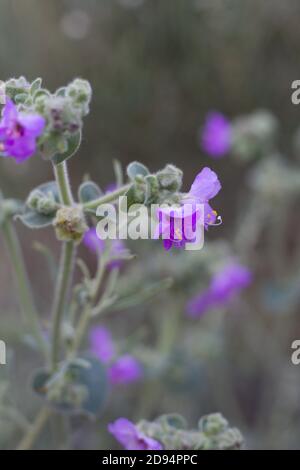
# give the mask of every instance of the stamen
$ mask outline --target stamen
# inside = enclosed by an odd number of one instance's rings
[[[220,226],[223,222],[221,216],[218,216],[217,219],[218,222],[209,224],[211,226]]]
[[[181,233],[178,227],[175,231],[175,235],[176,234],[178,239],[181,241],[183,238]]]

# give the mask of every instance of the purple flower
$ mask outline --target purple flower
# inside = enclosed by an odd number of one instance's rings
[[[0,122],[0,150],[4,156],[15,158],[16,162],[21,163],[36,153],[36,143],[37,139],[43,132],[45,125],[45,119],[41,116],[37,114],[28,114],[18,111],[17,108],[11,100],[7,99],[6,105],[4,107],[2,113],[2,118]]]
[[[97,236],[96,227],[92,227],[84,234],[83,241],[84,244],[90,251],[98,253],[102,253],[104,251],[105,247],[105,242]]]
[[[216,173],[209,168],[205,167],[196,177],[188,193],[184,196],[181,206],[177,208],[171,207],[163,208],[159,209],[158,213],[159,223],[155,238],[162,237],[165,249],[168,250],[173,246],[183,248],[187,242],[192,243],[197,240],[197,229],[201,214],[196,205],[204,205],[203,223],[206,229],[216,221],[217,213],[210,207],[209,200],[216,196],[221,189],[221,185]]]
[[[110,269],[116,268],[120,268],[123,263],[123,257],[127,252],[127,248],[121,240],[116,239],[110,241],[110,253],[111,261],[107,264]],[[99,254],[103,253],[106,247],[105,241],[99,238],[96,231],[96,227],[91,227],[85,234],[83,240],[84,245],[91,251]]]
[[[159,224],[154,238],[163,238],[163,244],[165,249],[168,250],[173,246],[179,248],[183,248],[187,242],[191,243],[195,240],[197,227],[197,222],[199,218],[200,214],[193,206],[192,204],[184,204],[178,208],[173,207],[161,208],[158,213],[159,219]]]
[[[90,337],[90,348],[93,354],[99,358],[108,368],[108,376],[111,383],[115,385],[126,384],[131,383],[140,379],[143,372],[141,363],[131,355],[127,354],[116,358],[117,354],[115,346],[110,331],[104,327],[95,327],[91,330]]]
[[[124,418],[119,418],[113,423],[109,424],[108,429],[109,431],[126,450],[162,450],[163,448],[160,442],[148,437],[140,431],[135,424],[128,420]]]
[[[249,286],[252,281],[252,273],[248,268],[235,263],[231,263],[227,265],[213,277],[207,290],[206,290],[192,299],[187,306],[187,313],[193,317],[199,317],[211,308],[222,305],[226,305],[243,289]]]
[[[90,344],[91,350],[102,362],[106,364],[112,361],[116,354],[116,353],[112,337],[110,332],[107,328],[103,327],[95,327],[91,330],[90,337]]]
[[[224,156],[230,149],[232,138],[232,130],[231,125],[228,119],[219,112],[210,112],[207,116],[202,132],[202,149],[210,155],[215,158],[219,158]]]
[[[136,381],[140,379],[142,374],[142,368],[140,362],[132,356],[128,355],[124,355],[119,358],[110,366],[109,371],[109,378],[112,384],[125,384],[130,383]]]

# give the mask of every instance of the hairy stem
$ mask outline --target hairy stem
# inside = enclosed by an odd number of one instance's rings
[[[52,370],[55,370],[60,356],[61,326],[66,305],[68,293],[73,274],[74,267],[75,253],[76,251],[74,242],[70,241],[63,243],[60,260],[59,270],[55,290],[54,300],[52,308],[53,329],[52,332],[52,345],[51,364]],[[73,198],[70,186],[66,161],[62,163],[54,166],[54,172],[59,191],[61,203],[69,206],[73,204]]]
[[[123,186],[115,191],[109,193],[97,199],[83,204],[83,208],[86,209],[96,209],[99,205],[115,201],[118,197],[123,195],[127,192],[131,185],[132,184],[128,184]]]
[[[73,242],[64,242],[62,249],[60,263],[52,312],[53,323],[52,338],[52,345],[51,366],[54,371],[57,366],[60,355],[61,325],[66,305],[68,293],[71,281],[74,264],[75,254],[75,246]]]
[[[51,410],[47,408],[42,408],[40,412],[39,412],[29,430],[25,435],[19,444],[16,450],[30,450],[46,424],[51,414]]]
[[[4,236],[6,243],[14,269],[19,299],[21,307],[25,314],[27,323],[33,334],[41,350],[47,355],[47,345],[41,331],[39,323],[38,314],[35,307],[32,292],[30,286],[21,248],[16,231],[10,220],[5,220],[2,227]]]
[[[57,165],[54,165],[54,172],[56,180],[59,190],[61,202],[65,205],[72,205],[73,203],[73,198],[70,185],[68,174],[67,166],[66,161],[62,163]]]

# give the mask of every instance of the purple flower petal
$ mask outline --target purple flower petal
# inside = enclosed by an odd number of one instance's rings
[[[230,149],[232,138],[232,130],[230,122],[221,113],[215,112],[210,112],[207,117],[202,132],[202,146],[203,150],[213,157],[220,158],[227,154]]]
[[[221,185],[216,173],[206,166],[196,177],[193,183],[189,192],[190,195],[195,198],[200,202],[207,202],[211,199],[217,195],[221,188]]]
[[[27,136],[38,137],[42,132],[44,128],[46,123],[45,119],[41,116],[37,114],[28,114],[20,113],[18,120],[19,124],[24,128]]]
[[[122,384],[131,383],[136,381],[140,379],[142,375],[142,367],[139,361],[132,356],[128,355],[125,355],[118,358],[115,363],[110,366],[109,371],[109,376],[111,383],[116,384]]]
[[[106,364],[110,362],[115,357],[116,353],[115,348],[112,337],[110,332],[107,328],[103,327],[95,327],[91,330],[90,337],[90,346],[91,350],[102,362]]]
[[[25,161],[36,153],[36,140],[42,133],[46,123],[44,118],[42,116],[35,114],[18,113],[17,108],[11,100],[8,98],[2,113],[2,118],[0,124],[0,146],[2,153],[6,156],[15,158],[18,163]]]
[[[100,252],[101,253],[104,251],[105,247],[105,242],[101,239],[98,236],[95,227],[91,227],[84,235],[83,242],[86,247],[91,251],[96,253]]]
[[[126,450],[162,450],[163,448],[161,444],[157,441],[153,439],[148,437],[138,430],[138,428],[130,421],[124,418],[119,418],[113,423],[109,424],[108,429],[109,431]]]
[[[218,273],[214,275],[208,288],[192,299],[190,301],[187,305],[187,314],[192,317],[200,317],[210,309],[217,306],[226,306],[242,289],[246,288],[251,284],[253,276],[251,272],[248,268],[237,263],[230,263],[221,269]]]

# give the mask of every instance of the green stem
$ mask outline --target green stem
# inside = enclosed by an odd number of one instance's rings
[[[4,236],[9,252],[11,261],[14,267],[15,275],[20,303],[26,317],[28,324],[41,350],[47,355],[47,347],[41,331],[38,318],[38,314],[35,307],[33,297],[30,286],[21,248],[17,234],[13,225],[10,220],[5,220],[2,227]]]
[[[83,208],[86,209],[95,209],[102,204],[103,204],[115,201],[118,197],[124,195],[128,190],[131,186],[131,184],[128,184],[123,186],[115,191],[109,193],[97,199],[83,204]]]
[[[61,202],[65,205],[72,205],[73,203],[73,198],[70,186],[66,162],[56,165],[54,165],[54,170],[55,176],[59,189],[60,196]]]
[[[106,258],[99,254],[97,272],[94,281],[93,289],[91,293],[91,297],[88,303],[81,314],[75,333],[74,341],[68,355],[69,359],[74,356],[76,352],[79,348],[90,321],[91,317],[92,304],[96,296],[102,282],[105,273],[106,263]]]
[[[51,414],[51,410],[47,408],[42,408],[29,430],[22,439],[18,446],[16,450],[30,450],[46,424]]]
[[[73,242],[65,242],[62,248],[60,264],[53,307],[52,312],[53,323],[52,338],[52,348],[51,365],[53,370],[55,370],[59,359],[60,353],[61,325],[66,305],[68,292],[69,290],[72,274],[74,264],[75,252],[75,246]]]
[[[52,336],[52,347],[51,364],[52,370],[55,370],[60,357],[61,325],[66,305],[68,293],[72,277],[74,265],[75,253],[75,246],[74,242],[70,241],[68,242],[64,242],[61,253],[58,277],[57,280],[53,305],[52,310],[53,325]],[[57,184],[59,188],[60,198],[62,203],[69,206],[73,204],[73,198],[70,186],[66,162],[64,162],[58,165],[54,165],[54,171]]]

